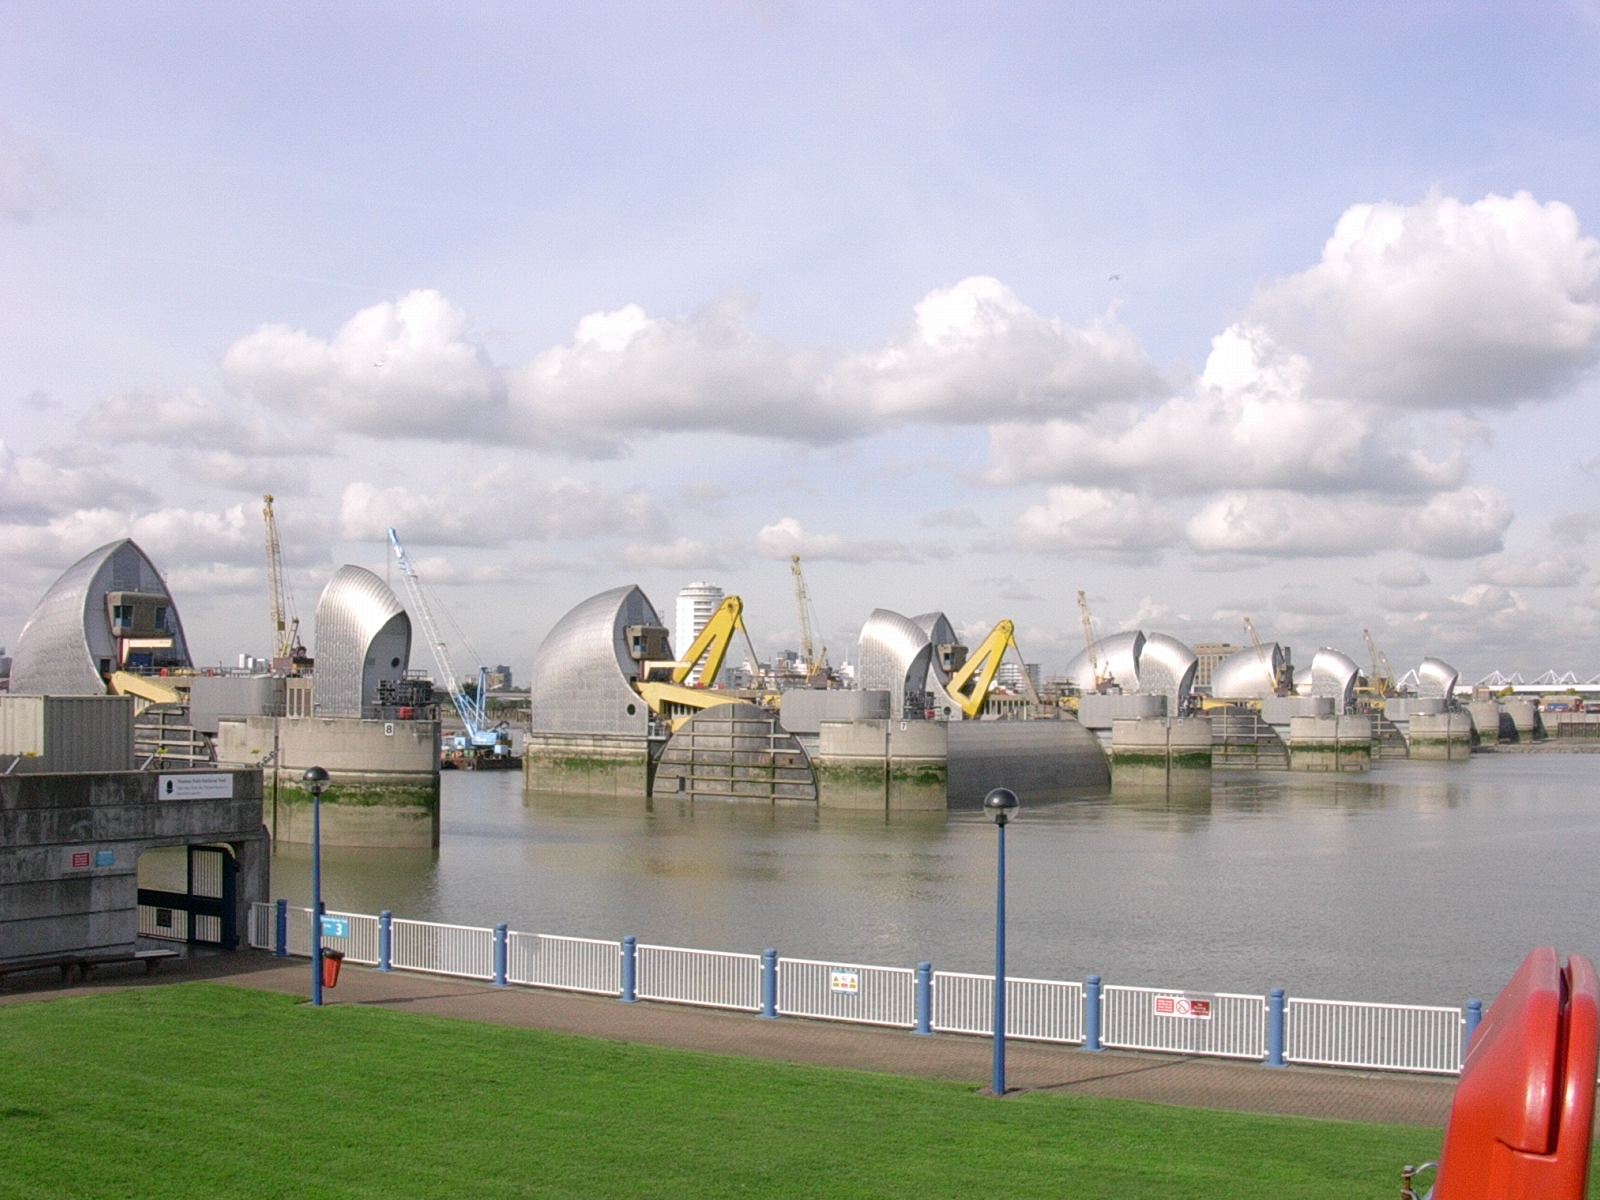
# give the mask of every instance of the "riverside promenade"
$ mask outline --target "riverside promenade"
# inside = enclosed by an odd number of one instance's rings
[[[407,972],[344,966],[338,987],[324,992],[327,1005],[367,1005],[436,1016],[706,1052],[984,1084],[988,1081],[993,1047],[987,1038],[948,1034],[920,1036],[903,1031],[790,1017],[771,1020],[748,1014],[652,1002],[624,1003],[615,999],[517,986],[504,987]],[[1097,1051],[1012,1040],[1007,1043],[1008,1082],[1014,1088],[1195,1107],[1352,1121],[1444,1127],[1455,1078],[1303,1067],[1268,1068],[1256,1063],[1116,1051]],[[160,986],[197,979],[306,997],[309,992],[309,961],[285,960],[257,950],[189,957],[166,965],[153,977],[121,969],[103,969],[85,984],[62,985],[49,973],[13,977],[0,984],[0,1005],[91,994],[113,988]]]

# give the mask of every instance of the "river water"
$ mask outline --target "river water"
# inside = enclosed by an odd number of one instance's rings
[[[1275,985],[1307,997],[1449,1004],[1492,998],[1530,947],[1546,943],[1599,958],[1600,755],[1489,753],[1461,763],[1385,762],[1364,776],[1215,771],[1211,787],[1196,795],[1116,794],[1025,808],[1007,831],[1009,974],[1191,989],[1260,993]],[[439,851],[328,849],[324,855],[325,900],[330,908],[476,925],[505,922],[517,930],[745,951],[774,947],[789,956],[907,967],[925,959],[947,970],[992,970],[996,830],[977,812],[877,816],[804,807],[523,796],[520,773],[445,773]],[[309,904],[309,849],[284,846],[273,855],[273,895]]]

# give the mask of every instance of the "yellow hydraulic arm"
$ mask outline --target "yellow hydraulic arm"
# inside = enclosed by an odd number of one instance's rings
[[[130,695],[154,704],[169,703],[183,703],[185,698],[182,692],[159,679],[118,670],[110,676],[109,683],[111,693],[117,695]]]
[[[1008,648],[1015,652],[1020,663],[1022,655],[1014,637],[1014,622],[1002,619],[969,656],[965,664],[951,676],[947,690],[969,719],[978,717],[982,711],[991,685]],[[1039,698],[1024,665],[1022,676],[1026,694],[1031,702],[1038,704]]]
[[[705,663],[698,677],[703,687],[714,683],[722,666],[735,632],[745,632],[742,620],[742,599],[737,596],[727,596],[713,613],[688,650],[674,666],[670,676],[672,683],[682,684],[703,659]]]

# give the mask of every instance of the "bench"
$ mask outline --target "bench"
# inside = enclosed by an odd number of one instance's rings
[[[183,957],[179,950],[162,948],[119,952],[46,955],[0,963],[0,980],[9,974],[58,968],[63,983],[70,982],[75,973],[80,980],[87,980],[92,971],[99,966],[129,963],[143,963],[147,974],[152,973],[163,960]]]

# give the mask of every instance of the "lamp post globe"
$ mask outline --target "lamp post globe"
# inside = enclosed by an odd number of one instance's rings
[[[311,916],[311,953],[312,973],[311,1002],[313,1006],[321,1006],[323,1002],[322,957],[321,931],[322,927],[321,877],[320,862],[320,795],[330,777],[328,772],[320,766],[312,766],[303,773],[303,781],[311,792],[313,801],[313,847],[312,878],[313,890]]]
[[[983,800],[983,808],[986,814],[999,826],[1003,828],[1019,808],[1020,801],[1014,792],[1006,788],[997,788],[990,791]]]
[[[1006,1089],[1005,1076],[1006,978],[1005,954],[1006,894],[1005,838],[1006,826],[1019,808],[1019,798],[1008,788],[995,788],[984,797],[983,810],[997,825],[996,961],[993,1003],[994,1026],[993,1039],[994,1054],[991,1092],[996,1096],[1004,1096]]]

